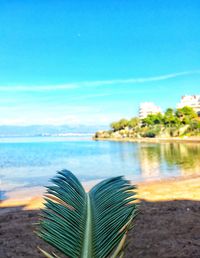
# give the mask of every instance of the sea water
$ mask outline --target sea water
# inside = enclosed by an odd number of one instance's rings
[[[82,182],[87,181],[98,180],[116,176],[123,175],[127,178],[136,182],[144,180],[183,175],[190,175],[200,173],[200,144],[196,143],[138,143],[122,142],[100,141],[94,141],[88,136],[62,137],[48,137],[0,138],[0,166],[1,188],[2,193],[24,187],[43,186],[49,184],[49,179],[56,175],[56,171],[67,169],[73,172]]]

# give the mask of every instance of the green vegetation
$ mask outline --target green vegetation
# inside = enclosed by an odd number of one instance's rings
[[[55,185],[49,186],[47,191],[45,208],[42,212],[42,217],[40,223],[40,229],[39,236],[51,245],[58,249],[60,252],[68,257],[93,258],[108,257],[113,258],[122,257],[125,240],[127,233],[132,221],[136,214],[137,206],[134,201],[136,200],[135,195],[135,187],[122,177],[117,177],[108,179],[101,182],[92,188],[89,193],[86,193],[78,179],[70,171],[65,170],[58,172],[57,177],[52,180]],[[53,254],[49,254],[45,251],[41,250],[46,257],[54,258],[59,256]]]
[[[164,138],[169,137],[196,136],[200,136],[200,120],[195,111],[190,107],[186,106],[175,110],[171,108],[167,109],[164,114],[159,113],[155,114],[149,114],[146,118],[142,119],[135,117],[129,120],[125,119],[124,118],[118,121],[111,124],[111,130],[109,131],[98,132],[95,134],[95,138],[134,138],[149,137],[147,138],[162,137]]]

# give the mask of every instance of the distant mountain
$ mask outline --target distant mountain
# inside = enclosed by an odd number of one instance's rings
[[[104,130],[109,129],[105,126],[97,126],[77,125],[63,125],[59,126],[49,125],[39,125],[21,126],[17,126],[4,125],[0,126],[0,137],[19,136],[41,136],[58,135],[74,133],[78,133],[82,134],[86,133],[90,133],[92,134],[100,130]]]

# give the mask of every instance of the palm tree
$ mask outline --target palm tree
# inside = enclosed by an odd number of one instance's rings
[[[136,187],[131,184],[121,176],[108,179],[101,182],[95,186],[87,194],[78,179],[68,170],[61,170],[52,181],[55,185],[47,187],[47,192],[45,195],[45,207],[42,211],[42,216],[40,222],[39,236],[44,240],[68,257],[77,258],[89,258],[122,257],[123,253],[123,249],[127,232],[131,225],[132,220],[136,216],[137,206],[134,201],[137,199],[134,196]],[[43,254],[47,257],[53,258],[58,256],[54,254],[49,254],[42,250]]]

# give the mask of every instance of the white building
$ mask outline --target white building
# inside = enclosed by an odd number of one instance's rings
[[[200,95],[188,95],[186,96],[182,96],[181,99],[180,103],[177,104],[177,108],[183,108],[184,106],[188,106],[193,108],[197,113],[200,117]]]
[[[153,114],[160,113],[162,112],[161,108],[155,105],[154,103],[150,102],[143,102],[145,103],[141,103],[139,109],[139,118],[143,119],[144,118],[148,116],[149,114]]]

